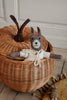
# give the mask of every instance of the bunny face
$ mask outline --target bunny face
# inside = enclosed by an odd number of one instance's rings
[[[31,39],[31,45],[33,49],[38,51],[41,50],[42,46],[42,38],[39,27],[37,27],[38,33],[38,35],[35,35],[34,32],[33,28],[31,26],[31,34],[32,32]]]

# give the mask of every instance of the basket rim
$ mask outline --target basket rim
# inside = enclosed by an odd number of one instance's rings
[[[0,54],[1,59],[3,59],[5,61],[9,62],[9,60],[11,64],[12,63],[18,64],[18,63],[26,65],[30,63],[30,64],[34,62],[32,61],[22,61],[11,59],[7,57]],[[43,58],[45,59],[41,59],[41,61],[46,61],[48,59],[52,59],[50,58]],[[5,60],[5,58],[6,58],[6,59]]]
[[[31,63],[33,64],[35,62],[31,61],[22,61],[11,59],[7,56],[5,56],[1,54],[0,53],[1,57],[0,55],[1,59],[3,59],[5,61],[9,62],[10,60],[10,63],[20,64],[18,63],[26,65],[28,64],[32,64]],[[49,41],[48,42],[48,43],[50,47],[50,52],[53,52],[53,47]],[[41,59],[41,61],[45,61],[52,58],[43,58],[45,59]]]

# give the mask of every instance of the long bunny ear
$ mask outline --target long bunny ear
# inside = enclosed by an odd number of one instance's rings
[[[34,34],[34,30],[31,26],[31,32],[33,36]]]
[[[23,29],[26,25],[27,24],[30,22],[30,19],[27,19],[21,26],[20,31],[24,30]]]
[[[19,32],[19,25],[15,17],[16,16],[10,15],[10,18],[13,20],[17,27],[17,28]]]
[[[22,32],[23,30],[23,29],[30,20],[31,19],[28,19],[22,24],[20,28],[19,29],[19,25],[16,19],[13,15],[10,15],[10,17],[14,22],[17,26],[18,31],[16,36],[14,37],[15,41],[20,42],[24,42],[24,38],[22,33],[24,32]]]
[[[37,27],[38,35],[41,35],[41,32],[39,27]]]

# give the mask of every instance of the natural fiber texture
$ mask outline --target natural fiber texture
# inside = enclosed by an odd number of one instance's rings
[[[23,34],[25,39],[25,42],[21,43],[15,42],[13,38],[16,33],[16,31],[17,31],[15,26],[10,26],[8,27],[7,27],[0,29],[0,79],[8,86],[13,89],[17,91],[24,92],[28,92],[33,91],[41,87],[46,83],[53,73],[53,72],[55,65],[55,60],[50,58],[48,59],[42,59],[41,62],[42,66],[41,68],[38,66],[35,67],[33,62],[32,61],[28,62],[30,61],[22,61],[17,60],[17,57],[16,60],[14,60],[11,58],[7,56],[12,52],[19,51],[23,48],[25,49],[26,48],[31,48],[30,41],[30,37],[31,33],[30,32],[30,28],[27,27],[27,29],[25,26]],[[51,53],[52,51],[53,53],[53,48],[51,44],[43,37],[43,44],[42,48],[46,51],[48,47],[48,49]],[[22,60],[22,58],[20,59]]]

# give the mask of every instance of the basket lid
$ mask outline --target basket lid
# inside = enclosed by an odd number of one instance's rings
[[[15,52],[19,51],[23,49],[31,49],[30,37],[31,35],[30,28],[29,27],[25,27],[23,30],[23,34],[25,41],[23,42],[16,42],[14,39],[15,34],[16,36],[17,30],[16,26],[10,25],[11,26],[7,26],[5,27],[0,29],[0,54],[6,56],[8,56],[11,52]],[[43,42],[42,49],[44,49],[46,51],[48,45],[48,41],[44,38],[46,37],[43,37]],[[36,32],[35,30],[35,34],[39,34]]]

